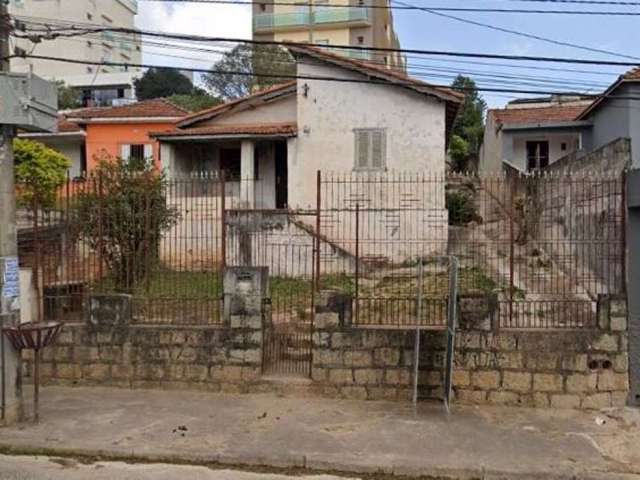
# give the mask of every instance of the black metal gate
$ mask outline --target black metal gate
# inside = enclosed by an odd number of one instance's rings
[[[228,265],[267,267],[269,272],[268,294],[264,301],[263,374],[310,376],[312,355],[311,340],[314,312],[314,296],[316,272],[316,241],[315,226],[317,211],[263,210],[243,210],[227,210],[225,215],[227,244],[226,256]]]

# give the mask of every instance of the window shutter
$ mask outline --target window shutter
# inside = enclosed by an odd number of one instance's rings
[[[153,148],[152,144],[144,144],[144,160],[152,160],[153,156]]]
[[[356,139],[356,168],[365,168],[369,167],[369,154],[370,136],[370,132],[366,131],[355,131]]]
[[[128,161],[130,157],[131,153],[131,145],[126,144],[122,144],[121,147],[120,155],[122,160]]]
[[[375,130],[370,133],[371,137],[371,167],[379,169],[384,167],[384,161],[385,139],[383,130]]]

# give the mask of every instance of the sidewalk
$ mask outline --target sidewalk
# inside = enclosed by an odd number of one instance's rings
[[[97,456],[114,459],[204,464],[250,468],[266,466],[282,472],[307,470],[331,473],[381,473],[372,478],[389,478],[388,474],[461,479],[474,478],[581,478],[640,479],[640,412],[623,408],[608,413],[485,407],[456,407],[448,418],[440,404],[421,404],[415,413],[410,404],[333,400],[270,395],[237,395],[167,391],[49,387],[42,390],[40,425],[28,423],[0,430],[0,453],[21,453],[80,456]]]

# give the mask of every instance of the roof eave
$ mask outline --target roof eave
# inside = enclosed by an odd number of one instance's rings
[[[247,139],[284,138],[289,138],[297,136],[297,133],[269,133],[265,134],[208,134],[176,135],[154,134],[149,135],[159,141],[171,142],[202,140],[224,140]]]
[[[203,111],[194,113],[181,118],[177,125],[180,128],[187,127],[199,122],[213,119],[228,112],[235,107],[252,101],[261,99],[269,101],[275,100],[295,93],[297,86],[295,81],[276,86],[272,87],[263,92],[259,92],[219,105]]]
[[[68,117],[67,120],[73,123],[80,124],[101,124],[124,123],[173,123],[178,121],[181,117],[174,116],[170,117],[155,117],[93,117],[89,118],[81,117]]]
[[[592,122],[588,121],[567,121],[565,122],[555,122],[545,123],[537,122],[513,124],[502,124],[502,131],[538,130],[541,129],[556,129],[577,128],[579,129],[592,127]]]

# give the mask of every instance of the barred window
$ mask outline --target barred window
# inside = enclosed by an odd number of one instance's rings
[[[354,129],[355,139],[355,170],[383,170],[386,166],[386,131],[383,129]]]

